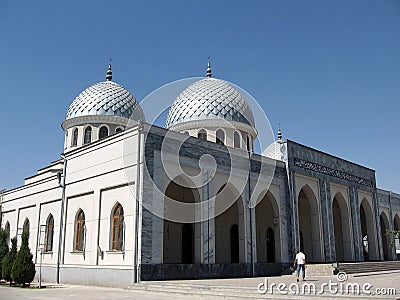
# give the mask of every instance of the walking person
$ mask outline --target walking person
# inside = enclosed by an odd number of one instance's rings
[[[297,282],[299,282],[300,269],[301,271],[302,269],[302,278],[304,282],[305,280],[305,272],[306,258],[304,253],[300,250],[296,255],[293,267],[296,268],[296,264],[297,264],[297,268],[296,272],[297,278]]]

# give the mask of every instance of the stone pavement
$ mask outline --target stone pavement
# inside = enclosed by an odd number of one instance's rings
[[[351,284],[349,288],[350,294],[340,292],[340,281],[334,276],[318,276],[307,278],[306,282],[297,284],[295,279],[292,275],[263,278],[247,278],[225,279],[146,282],[126,289],[62,285],[47,284],[47,288],[43,289],[28,288],[24,289],[15,287],[0,286],[0,299],[12,300],[17,299],[72,299],[105,300],[140,299],[158,299],[162,300],[169,299],[241,299],[328,299],[400,299],[400,271],[395,272],[385,272],[369,274],[359,274],[346,276],[342,286],[344,290],[347,284]],[[311,285],[315,286],[317,293],[311,296],[308,292],[303,295],[301,293],[303,286],[307,292]],[[357,284],[360,288],[360,293],[354,296],[352,288]],[[292,291],[296,292],[296,288],[300,292],[293,296]],[[365,287],[366,294],[361,290]],[[265,293],[259,294],[258,289]],[[339,291],[335,292],[336,286]],[[382,292],[387,294],[382,296]],[[264,289],[268,286],[268,290]]]

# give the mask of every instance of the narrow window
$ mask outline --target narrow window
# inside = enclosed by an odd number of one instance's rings
[[[72,145],[73,146],[77,146],[78,138],[78,128],[75,128],[73,132]]]
[[[207,132],[203,129],[201,129],[198,133],[198,138],[203,140],[207,140]]]
[[[111,234],[112,232],[111,241],[111,250],[117,251],[121,251],[123,250],[124,228],[124,214],[122,206],[118,203],[115,207],[112,213]]]
[[[234,147],[237,148],[241,148],[240,143],[241,145],[240,140],[240,136],[238,132],[236,130],[234,133]]]
[[[75,236],[74,247],[74,251],[83,251],[84,249],[84,243],[85,231],[84,233],[85,227],[85,215],[82,209],[81,208],[78,212],[75,223]]]
[[[89,126],[85,129],[84,142],[84,144],[89,144],[91,141],[92,132],[92,128],[93,127]]]
[[[119,127],[117,128],[116,128],[115,132],[118,133],[122,132],[124,130],[120,127]]]
[[[53,214],[50,214],[47,219],[46,225],[45,240],[45,251],[48,252],[52,251],[53,247],[54,226],[54,219],[52,215]]]
[[[246,135],[246,139],[247,151],[250,151],[251,149],[251,145],[249,135]]]
[[[30,222],[28,218],[26,218],[23,225],[23,233],[25,230],[28,234],[28,238],[29,237],[30,231]]]
[[[108,128],[106,126],[102,126],[99,131],[99,139],[102,139],[107,137],[108,135]]]
[[[8,221],[7,220],[5,227],[6,237],[7,235],[6,239],[8,247],[10,244],[10,225]]]
[[[223,130],[219,129],[216,132],[216,143],[222,145],[226,144],[225,143],[225,134]]]

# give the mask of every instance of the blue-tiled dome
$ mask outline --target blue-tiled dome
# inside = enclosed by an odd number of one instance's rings
[[[195,82],[185,89],[176,99],[169,110],[166,121],[166,128],[169,128],[177,124],[189,121],[209,119],[224,119],[230,121],[235,121],[247,124],[255,128],[255,124],[253,114],[245,98],[233,87],[227,82],[222,80],[208,77]]]
[[[140,106],[132,94],[126,89],[120,85],[112,81],[112,73],[111,64],[109,64],[106,76],[106,81],[96,83],[86,89],[76,97],[68,109],[66,116],[66,120],[74,117],[96,115],[102,115],[117,116],[127,118],[132,118],[136,120],[144,120],[144,115]]]

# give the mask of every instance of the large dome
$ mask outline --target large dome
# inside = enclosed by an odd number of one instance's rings
[[[86,89],[77,96],[68,109],[66,116],[66,119],[70,119],[75,117],[91,115],[104,115],[117,116],[126,118],[130,118],[134,112],[140,119],[144,119],[142,110],[133,95],[126,89],[120,85],[112,81],[111,82],[111,76],[105,81],[96,83]]]
[[[166,128],[169,128],[180,123],[197,120],[214,119],[222,119],[239,122],[255,127],[253,114],[245,98],[233,87],[225,81],[209,77],[195,82],[185,89],[176,99],[169,110],[166,122]]]

